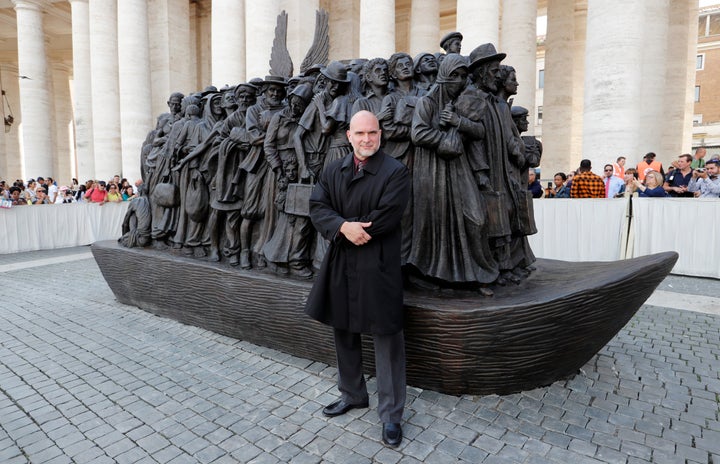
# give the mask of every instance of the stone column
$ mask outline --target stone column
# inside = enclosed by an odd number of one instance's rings
[[[122,173],[122,158],[120,132],[119,80],[118,75],[117,0],[94,0],[89,3],[92,97],[93,133],[95,160],[95,179],[106,180]]]
[[[622,153],[636,154],[649,149],[645,143],[640,143],[641,119],[647,115],[643,107],[651,102],[642,101],[642,88],[644,76],[641,71],[645,42],[646,9],[653,0],[640,0],[629,2],[622,0],[588,0],[584,117],[583,142],[583,157],[590,159],[596,172],[606,163]],[[633,160],[628,158],[628,165],[633,165]]]
[[[72,93],[74,117],[73,116],[75,143],[75,174],[79,181],[83,182],[94,177],[95,169],[93,139],[91,83],[90,62],[89,15],[89,9],[88,0],[70,0],[72,15],[72,46],[73,58],[72,83],[73,89]]]
[[[550,0],[548,4],[547,19],[547,31],[545,45],[545,74],[543,94],[543,110],[542,129],[543,155],[541,164],[544,178],[560,171],[567,172],[576,168],[575,164],[571,162],[572,142],[573,98],[573,88],[578,79],[574,75],[573,51],[574,29],[574,8],[575,0]]]
[[[360,7],[359,0],[336,0],[330,3],[329,17],[330,41],[330,50],[329,52],[330,60],[349,59],[360,57],[359,43],[360,29]]]
[[[212,84],[220,88],[224,85],[234,85],[244,80],[246,68],[245,13],[245,2],[234,0],[212,0],[211,21],[211,48]],[[270,27],[271,22],[262,25],[267,29],[275,29]],[[271,40],[268,49],[273,44]],[[248,42],[252,46],[253,42]]]
[[[457,8],[456,12],[457,22],[456,30],[463,34],[462,50],[462,54],[467,55],[476,47],[481,44],[489,42],[495,44],[496,48],[499,44],[499,0],[485,0],[481,1],[473,0],[457,0]]]
[[[9,132],[5,132],[3,127],[0,137],[4,142],[0,142],[0,169],[4,169],[5,175],[5,180],[11,183],[16,179],[23,177],[22,172],[22,158],[20,148],[20,138],[21,140],[20,127],[21,118],[20,109],[20,95],[18,75],[18,68],[16,63],[4,63],[0,68],[0,77],[11,109],[13,110],[14,122],[11,126]]]
[[[410,54],[414,56],[422,52],[429,52],[433,53],[439,50],[440,30],[439,20],[440,16],[440,4],[439,0],[414,0],[411,2],[410,23]]]
[[[59,185],[69,185],[73,176],[77,177],[75,166],[75,153],[73,141],[74,130],[69,78],[70,66],[64,63],[53,63],[52,68],[54,107],[55,156],[53,166],[54,177]]]
[[[316,20],[316,11],[320,8],[320,4],[319,0],[307,0],[300,2],[296,0],[283,0],[281,3],[281,9],[286,11],[288,15],[288,24],[287,45],[293,64],[293,72],[296,76],[300,71],[300,66],[312,44],[314,39],[315,26]]]
[[[360,57],[371,59],[377,57],[382,57],[387,58],[395,52],[395,0],[360,0]]]
[[[527,135],[533,135],[535,116],[536,67],[537,55],[537,0],[503,0],[502,35],[499,50],[508,54],[503,63],[514,67],[519,85],[518,93],[514,98],[514,104],[522,106],[530,110],[528,119],[530,131]]]
[[[671,154],[691,153],[692,137],[692,119],[694,107],[695,63],[697,51],[697,31],[696,26],[698,14],[698,3],[694,0],[670,1],[670,21],[667,38],[667,82],[665,96],[665,105],[663,111],[664,121],[664,129],[662,133],[662,152]]]
[[[257,77],[264,78],[269,72],[269,63],[277,16],[281,12],[280,0],[265,0],[261,2],[254,0],[245,1],[246,26],[245,43],[250,44],[246,49],[246,79]]]
[[[642,155],[649,151],[656,152],[660,161],[665,165],[681,153],[669,153],[664,151],[662,146],[663,130],[667,116],[664,112],[665,108],[666,74],[668,43],[669,10],[670,0],[648,0],[643,11],[644,21],[644,33],[642,59],[640,64],[641,76],[641,89],[640,102],[642,113],[639,123],[638,146],[638,151],[629,154],[627,165],[634,165],[641,160]],[[612,162],[618,156],[627,154],[623,152],[612,155]],[[674,134],[679,138],[681,134]]]
[[[580,2],[575,4],[575,22],[573,48],[573,95],[572,102],[573,110],[570,166],[567,170],[575,170],[579,165],[583,157],[582,152],[584,118],[583,120],[584,108],[585,62],[586,36],[587,34],[587,3]]]
[[[117,14],[118,36],[119,97],[120,107],[122,163],[122,177],[126,177],[131,183],[141,175],[140,153],[147,134],[153,127],[149,48],[148,17],[147,2],[143,0],[122,0],[122,5],[118,5]]]
[[[20,103],[22,118],[22,178],[53,175],[53,128],[51,122],[52,101],[49,89],[50,85],[43,26],[43,10],[48,4],[43,0],[13,0],[16,13],[18,45],[18,70],[20,78]]]
[[[189,2],[185,0],[148,0],[148,8],[150,43],[150,55],[152,74],[152,93],[153,97],[152,112],[155,116],[168,111],[166,103],[171,92],[179,91],[185,94],[199,89],[197,84],[196,71],[191,65],[190,55],[195,48],[191,45],[189,11]]]

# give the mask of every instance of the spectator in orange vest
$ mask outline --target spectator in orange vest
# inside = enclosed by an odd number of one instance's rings
[[[650,152],[644,156],[644,160],[637,164],[638,177],[641,182],[645,180],[646,173],[652,170],[658,172],[664,177],[664,171],[662,165],[659,161],[655,161],[656,153]]]

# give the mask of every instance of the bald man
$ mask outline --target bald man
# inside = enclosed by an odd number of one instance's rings
[[[310,199],[310,217],[315,227],[330,243],[315,284],[308,298],[306,313],[311,317],[333,328],[337,356],[339,399],[324,408],[323,413],[329,417],[341,415],[352,409],[368,407],[368,394],[363,373],[361,334],[371,334],[374,341],[378,399],[378,415],[383,424],[383,442],[389,446],[398,446],[402,440],[401,424],[406,394],[405,359],[403,328],[403,283],[400,260],[401,229],[400,222],[409,197],[410,179],[408,170],[404,165],[380,150],[381,132],[377,118],[370,111],[360,111],[352,117],[347,135],[354,151],[327,166],[323,171]]]

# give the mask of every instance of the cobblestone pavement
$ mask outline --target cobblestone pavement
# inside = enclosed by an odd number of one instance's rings
[[[322,407],[337,397],[333,368],[174,322],[117,303],[86,248],[0,256],[2,284],[0,318],[0,463],[270,463],[283,462],[306,463],[449,463],[720,463],[719,392],[720,316],[646,305],[617,336],[572,379],[543,388],[507,396],[457,397],[409,387],[404,426],[406,440],[395,450],[381,444],[374,382],[370,380],[371,407],[328,420],[321,413]],[[720,287],[719,281],[670,277],[662,290],[699,288],[712,297]]]

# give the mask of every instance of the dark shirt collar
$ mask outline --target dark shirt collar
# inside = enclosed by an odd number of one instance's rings
[[[379,151],[366,159],[366,163],[363,167],[363,171],[372,174],[376,174],[379,168],[382,163],[382,157],[385,156],[382,150],[377,150]],[[343,169],[349,168],[350,169],[354,169],[355,158],[354,153],[349,153],[351,154],[347,155],[342,164]]]

